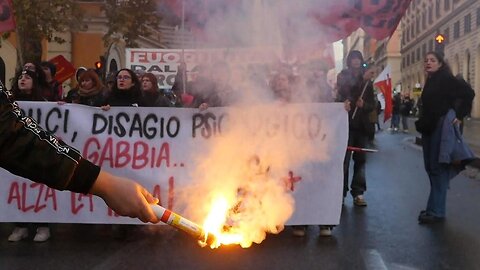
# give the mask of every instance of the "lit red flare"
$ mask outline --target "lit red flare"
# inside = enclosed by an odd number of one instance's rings
[[[198,239],[201,244],[212,245],[216,240],[214,235],[205,231],[202,227],[195,223],[167,209],[159,205],[152,205],[151,207],[155,214],[161,221],[165,223],[181,230],[193,236]]]

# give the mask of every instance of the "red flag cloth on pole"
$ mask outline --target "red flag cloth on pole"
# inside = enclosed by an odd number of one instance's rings
[[[412,0],[338,0],[332,1],[302,0],[292,6],[293,1],[289,0],[279,0],[272,2],[273,4],[288,7],[287,14],[284,14],[285,20],[291,20],[293,25],[302,20],[298,18],[311,18],[318,27],[318,31],[315,35],[321,36],[323,41],[329,42],[341,39],[347,37],[354,31],[361,27],[369,35],[378,40],[386,38],[392,35],[409,5]],[[240,12],[242,0],[163,0],[163,3],[167,5],[178,17],[181,17],[182,2],[185,8],[185,22],[194,33],[201,36],[202,32],[209,20],[219,14],[226,14],[227,10]],[[296,31],[299,29],[289,29],[289,31]]]
[[[10,0],[0,0],[0,33],[7,32],[15,29],[15,22],[13,14],[13,8],[12,1]]]
[[[354,31],[361,27],[368,35],[378,40],[386,38],[392,35],[409,5],[412,0],[360,0],[356,1],[346,0],[338,0],[327,3],[323,1],[312,9],[310,14],[320,23],[323,32],[325,32],[326,38],[332,41],[338,40],[347,37]]]
[[[390,77],[391,72],[391,68],[388,64],[376,79],[375,78],[374,85],[374,86],[378,87],[383,94],[385,99],[384,118],[384,122],[385,122],[392,117],[392,111],[393,107],[392,102],[392,90],[391,75]]]
[[[76,70],[74,66],[66,59],[61,55],[57,55],[57,56],[48,61],[52,63],[56,66],[57,70],[57,71],[55,75],[55,79],[60,83],[62,83],[74,75]]]

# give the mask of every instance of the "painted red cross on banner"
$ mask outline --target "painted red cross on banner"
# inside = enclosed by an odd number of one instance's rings
[[[289,171],[288,176],[289,177],[286,177],[284,181],[285,181],[285,185],[288,191],[289,190],[294,191],[295,189],[295,183],[296,183],[302,180],[302,177],[300,176],[294,176],[294,175],[293,171]]]

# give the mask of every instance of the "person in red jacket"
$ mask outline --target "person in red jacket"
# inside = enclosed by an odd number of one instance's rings
[[[160,221],[152,211],[150,205],[158,203],[158,199],[154,198],[146,189],[133,180],[110,174],[86,159],[76,150],[40,127],[33,119],[24,115],[18,105],[12,100],[13,95],[0,82],[0,132],[0,166],[13,174],[38,182],[59,190],[69,190],[75,192],[100,196],[110,208],[120,215],[139,219],[144,222],[156,223]]]

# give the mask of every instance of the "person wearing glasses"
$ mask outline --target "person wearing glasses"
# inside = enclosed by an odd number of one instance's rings
[[[139,107],[144,106],[142,98],[141,83],[137,75],[132,70],[124,68],[118,71],[115,75],[116,81],[113,86],[110,94],[107,99],[107,105],[101,107],[102,110],[107,111],[113,106],[116,107]],[[129,234],[134,228],[132,225],[113,225],[112,229],[113,237],[117,239],[122,240],[126,239]]]
[[[116,82],[113,86],[111,93],[108,98],[106,106],[102,106],[102,110],[109,110],[111,106],[131,106],[136,107],[143,106],[142,101],[141,84],[136,74],[132,70],[124,68],[120,70],[115,74]]]

